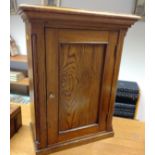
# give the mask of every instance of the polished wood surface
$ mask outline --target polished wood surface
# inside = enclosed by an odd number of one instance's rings
[[[121,57],[124,38],[128,28],[141,18],[137,16],[85,11],[74,9],[69,9],[50,7],[23,5],[19,8],[19,12],[26,24],[26,35],[28,51],[29,76],[30,82],[30,90],[32,105],[32,115],[33,119],[32,123],[32,127],[34,135],[34,140],[36,148],[36,154],[41,155],[57,151],[58,150],[85,143],[108,137],[113,136],[112,119],[116,88],[116,84],[118,76]]]
[[[68,149],[54,153],[50,154],[51,155],[80,155],[78,154],[85,155],[136,155],[144,155],[144,150],[145,152],[144,145],[145,141],[144,130],[144,124],[145,123],[134,120],[118,118],[114,117],[113,122],[113,126],[115,131],[115,135],[113,138],[109,138],[105,140],[99,140],[99,141],[83,145]],[[26,105],[21,105],[22,113],[22,119],[23,125],[17,133],[12,137],[10,145],[10,154],[13,155],[35,155],[34,145],[33,142],[31,130],[29,124],[31,120],[30,113],[30,104]]]
[[[61,46],[60,65],[60,94],[59,119],[59,128],[60,132],[87,125],[91,124],[98,123],[98,107],[99,98],[97,97],[100,92],[100,87],[102,70],[102,66],[104,59],[104,45],[94,45],[82,44],[84,45],[79,44],[75,45],[76,44],[64,44]],[[86,113],[88,115],[82,115]],[[85,105],[85,108],[82,107]],[[85,98],[82,97],[85,96]]]
[[[67,8],[63,7],[65,8],[61,7],[62,8],[51,6],[40,6],[42,5],[38,6],[25,4],[20,4],[20,7],[19,12],[21,8],[23,10],[34,11],[49,12],[65,13],[68,14],[81,14],[90,15],[105,16],[117,18],[116,17],[124,18],[139,19],[140,19],[140,17],[136,15],[126,14],[113,13],[107,12],[91,11],[79,9]]]
[[[106,130],[106,120],[108,112],[108,101],[110,90],[105,90],[105,88],[111,85],[111,79],[113,74],[114,56],[116,41],[118,33],[110,33],[106,31],[103,31],[61,30],[50,29],[48,28],[45,35],[46,37],[46,54],[47,62],[46,60],[47,80],[47,94],[49,94],[48,102],[47,106],[48,112],[47,111],[48,126],[47,124],[48,132],[48,143],[50,144],[61,141],[85,135],[89,133],[95,133]],[[59,43],[59,52],[57,52],[57,49]],[[104,78],[103,74],[106,74],[106,78]],[[57,104],[59,99],[59,105]],[[59,74],[58,71],[58,67],[59,69]],[[56,109],[58,109],[58,113]]]
[[[60,27],[62,28],[67,27],[73,29],[73,28],[82,29],[98,29],[96,30],[103,29],[111,29],[115,30],[122,29],[127,29],[136,21],[141,19],[141,17],[134,15],[130,15],[114,13],[100,12],[81,10],[78,9],[64,8],[44,6],[23,5],[22,5],[20,5],[18,12],[26,22],[28,19],[29,21],[40,20],[46,20],[46,25],[52,26],[57,28]]]

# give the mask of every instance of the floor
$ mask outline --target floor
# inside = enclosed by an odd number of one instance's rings
[[[118,118],[115,117],[113,120],[113,124],[115,135],[113,138],[110,138],[106,139],[80,146],[50,154],[52,155],[144,155],[144,145],[145,141],[144,136],[144,123],[139,121],[126,119]],[[30,113],[29,104],[25,104],[27,105],[22,105],[22,118],[23,124],[22,128],[18,131],[18,133],[13,136],[11,140],[10,148],[11,150],[10,154],[13,155],[35,155],[31,132],[29,125],[30,119]]]

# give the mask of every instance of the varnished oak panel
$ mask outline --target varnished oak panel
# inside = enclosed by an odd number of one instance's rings
[[[98,123],[98,113],[100,89],[101,78],[105,52],[105,45],[72,44],[61,44],[59,53],[60,57],[59,63],[60,67],[60,72],[59,76],[60,80],[60,88],[59,112],[59,131],[63,131],[71,129],[82,126]],[[87,113],[87,115],[83,114]]]

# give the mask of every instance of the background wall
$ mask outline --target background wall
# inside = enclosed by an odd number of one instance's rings
[[[119,79],[122,80],[134,81],[138,82],[139,86],[141,90],[141,94],[139,104],[137,119],[144,120],[145,118],[145,88],[144,84],[145,72],[145,25],[144,21],[140,21],[133,25],[129,30],[126,36],[124,44],[123,53],[120,71],[119,75]],[[130,14],[134,12],[135,4],[135,0],[109,0],[111,1],[105,0],[85,0],[81,1],[73,0],[62,0],[61,6],[66,7],[70,7],[84,9],[98,11],[105,11],[123,13],[128,13]],[[23,54],[27,54],[26,50],[25,31],[25,26],[21,18],[17,15],[13,15],[10,19],[11,26],[10,24],[11,31],[10,29],[11,34],[14,38],[19,46],[22,55]],[[17,0],[18,4],[20,3],[39,4],[41,3],[41,0]]]

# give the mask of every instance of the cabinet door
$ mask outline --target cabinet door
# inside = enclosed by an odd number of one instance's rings
[[[45,31],[46,41],[46,66],[47,88],[47,130],[48,144],[50,144],[82,136],[99,132],[105,132],[107,123],[106,121],[108,113],[109,103],[111,88],[113,74],[113,70],[115,62],[115,49],[117,38],[117,33],[113,32],[103,31],[73,30],[72,30],[47,28]]]

